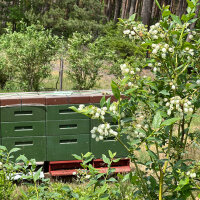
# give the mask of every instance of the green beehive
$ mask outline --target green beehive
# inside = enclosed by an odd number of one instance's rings
[[[68,107],[73,106],[79,107],[78,106],[80,105],[76,105],[70,104],[72,105],[55,105],[47,106],[47,110],[46,115],[47,120],[58,120],[75,119],[88,119],[87,117],[81,114],[75,112]]]
[[[38,122],[34,121],[28,122],[30,121],[27,121],[23,122],[7,122],[1,123],[1,132],[2,138],[7,137],[22,137],[39,136],[45,136],[45,122]]]
[[[115,140],[114,136],[109,136],[111,137],[104,138],[104,140],[100,141],[97,142],[96,140],[91,138],[91,151],[95,156],[97,158],[101,158],[102,156],[102,154],[106,154],[108,157],[108,150],[110,150],[117,153],[116,157],[124,157],[128,156],[128,152],[127,151],[122,145],[122,144]],[[93,127],[97,127],[101,122],[97,120],[91,120],[91,130]],[[120,139],[126,144],[127,142],[126,135],[123,135],[124,136]],[[115,127],[115,125],[112,125],[112,119],[107,119],[106,121],[110,122],[112,128],[114,129]]]
[[[75,159],[72,155],[72,154],[76,154],[81,155],[81,153],[85,153],[89,151],[89,139],[90,135],[88,134],[81,134],[77,135],[72,135],[52,136],[48,136],[47,139],[47,161],[56,161],[71,160],[75,160]]]
[[[15,106],[7,107],[7,106],[1,108],[1,122],[14,122],[31,121],[45,121],[45,106]]]
[[[35,158],[37,162],[38,161],[45,161],[46,159],[46,137],[19,137],[17,138],[14,137],[10,138],[2,138],[2,145],[7,147],[8,150],[10,150],[13,148],[18,148],[22,149],[14,154],[15,158],[16,158],[20,155],[24,155],[29,159]]]
[[[89,134],[90,130],[90,120],[88,119],[72,119],[70,120],[48,121],[46,122],[47,126],[47,135],[55,136],[62,135],[70,135],[85,134]]]

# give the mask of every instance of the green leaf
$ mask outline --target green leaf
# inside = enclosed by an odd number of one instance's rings
[[[155,0],[156,3],[159,9],[162,11],[162,9],[158,1],[159,0]]]
[[[159,128],[162,121],[162,117],[160,113],[160,111],[156,112],[156,114],[153,119],[152,126],[153,129],[155,130]]]
[[[38,171],[34,174],[33,179],[35,183],[40,177],[40,174],[42,170],[42,167],[38,170],[36,170]]]
[[[115,162],[115,163],[120,161],[120,158],[116,159],[112,161]]]
[[[72,192],[71,194],[73,198],[74,197],[75,199],[79,199],[79,195],[76,193]]]
[[[80,112],[79,111],[75,106],[73,106],[69,107],[69,108],[76,112]]]
[[[113,158],[114,157],[112,152],[110,150],[108,151],[110,158]]]
[[[82,157],[87,158],[89,157],[93,154],[90,152],[88,152]]]
[[[147,151],[149,155],[153,160],[157,161],[158,159],[157,155],[153,152],[153,151],[149,150]]]
[[[168,10],[164,10],[162,14],[163,19],[164,18],[167,17],[171,15],[171,12]]]
[[[110,160],[107,156],[106,158],[106,155],[102,154],[102,158],[104,162],[104,163],[109,164],[110,164]]]
[[[12,148],[9,153],[9,154],[14,153],[20,150],[20,148]]]
[[[166,120],[160,125],[163,126],[169,126],[180,120],[180,118],[172,118],[167,120]]]
[[[111,86],[113,94],[118,101],[120,98],[120,93],[119,89],[117,85],[114,81],[112,81]]]
[[[168,91],[164,90],[163,90],[158,93],[160,93],[167,96],[168,95],[170,95]]]
[[[129,17],[129,19],[130,21],[134,21],[136,16],[136,13],[135,13]]]
[[[7,148],[4,146],[0,146],[0,150],[5,151],[7,151]]]
[[[72,154],[73,157],[78,160],[82,160],[81,156],[75,155],[77,154]]]
[[[105,97],[104,95],[101,99],[100,103],[100,107],[103,107],[105,105],[106,99],[105,101]]]
[[[175,15],[171,14],[171,16],[174,22],[179,24],[182,25],[182,23],[179,17]]]
[[[23,155],[20,155],[16,160],[16,162],[23,161],[25,163],[27,163],[28,159]]]
[[[117,182],[117,180],[115,178],[111,177],[111,178],[107,180],[110,182]]]

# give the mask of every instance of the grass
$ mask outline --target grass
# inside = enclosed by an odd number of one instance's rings
[[[59,73],[59,71],[53,71],[50,77],[46,78],[41,84],[41,90],[46,91],[51,91],[60,90]],[[90,89],[110,89],[111,81],[116,78],[113,77],[115,76],[109,75],[108,75],[105,73],[103,73],[101,79],[97,81],[95,86],[92,88]],[[72,90],[74,86],[72,81],[69,78],[65,72],[63,75],[63,87],[62,89],[63,91],[68,90]]]

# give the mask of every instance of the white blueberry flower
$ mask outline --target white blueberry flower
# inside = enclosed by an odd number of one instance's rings
[[[190,34],[189,37],[189,39],[193,39],[193,35]]]
[[[200,84],[200,80],[197,80],[196,82],[199,86]]]
[[[148,63],[148,66],[151,67],[154,65],[152,63]]]
[[[149,127],[149,125],[147,124],[145,124],[144,128],[148,129]]]
[[[154,34],[153,39],[158,39],[158,37],[159,36],[155,35]]]
[[[135,31],[131,31],[131,35],[135,35]]]
[[[128,86],[131,87],[133,84],[130,82],[128,82]]]
[[[167,101],[166,106],[169,107],[170,105],[169,101],[168,103]]]
[[[136,73],[133,71],[131,71],[130,74],[132,74],[132,75]]]
[[[157,63],[158,67],[159,66],[163,65],[161,63]]]
[[[188,104],[186,103],[184,103],[184,107],[188,107]]]
[[[96,134],[92,134],[91,137],[94,139],[96,136]]]
[[[164,102],[167,102],[169,100],[166,98],[164,98]]]
[[[135,69],[137,70],[135,71],[140,72],[140,69],[138,68]]]
[[[196,35],[196,31],[192,31],[192,34],[195,35]]]
[[[170,45],[166,44],[163,46],[167,49],[170,47],[168,46]]]
[[[184,108],[184,112],[187,113],[189,111],[188,108]]]
[[[160,34],[161,39],[162,38],[165,38],[165,35],[164,34]]]
[[[191,173],[190,176],[192,178],[196,178],[196,173]]]
[[[123,118],[125,117],[125,113],[123,111],[121,114],[122,119]]]
[[[127,73],[129,73],[129,69],[127,67],[124,71]]]
[[[157,69],[155,66],[153,69],[153,70],[156,74]]]
[[[102,109],[103,111],[107,111],[107,107],[103,107]]]
[[[170,108],[167,112],[168,115],[171,115],[171,111]]]
[[[154,49],[152,52],[152,54],[157,54],[158,50],[157,52],[157,49]]]
[[[97,118],[99,118],[100,115],[98,114],[100,113],[96,113],[95,116]]]
[[[162,48],[162,52],[165,53],[166,53],[167,49],[166,51],[166,48]]]
[[[148,180],[147,183],[149,185],[152,183]]]
[[[173,51],[173,48],[169,48],[169,52],[173,53],[174,49]]]
[[[166,58],[166,54],[161,54],[161,56],[164,60]]]
[[[154,49],[157,45],[156,44],[152,44],[152,46]]]
[[[126,35],[128,35],[130,32],[130,30],[125,30],[122,32]]]
[[[171,86],[172,90],[175,90],[176,89],[175,85],[173,85]]]
[[[101,134],[99,137],[99,140],[103,140],[103,136]]]
[[[193,108],[189,108],[189,112],[193,112]]]

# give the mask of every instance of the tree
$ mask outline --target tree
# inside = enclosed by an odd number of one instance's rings
[[[86,34],[74,33],[72,37],[68,40],[67,60],[69,64],[69,68],[67,71],[69,78],[73,81],[74,85],[74,89],[78,89],[79,90],[84,89],[88,89],[93,88],[100,76],[99,75],[99,71],[101,68],[103,64],[103,58],[100,56],[101,54],[98,47],[98,43],[99,39],[94,42],[93,43],[94,38],[90,34]]]
[[[150,26],[151,15],[153,3],[153,0],[144,0],[143,3],[141,15],[142,16],[142,20],[143,24]]]
[[[15,33],[10,32],[1,36],[1,55],[3,51],[5,58],[7,61],[7,68],[12,69],[12,76],[9,81],[16,81],[21,89],[28,91],[39,91],[40,82],[45,78],[49,76],[51,71],[50,62],[55,56],[59,47],[59,41],[58,37],[52,35],[50,31],[46,31],[44,28],[33,25],[26,28],[20,32],[13,32]]]

